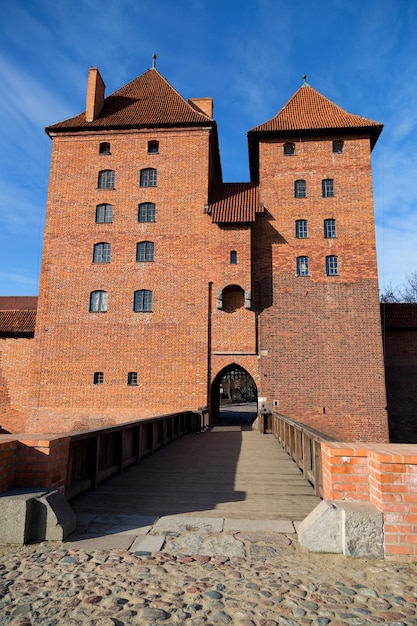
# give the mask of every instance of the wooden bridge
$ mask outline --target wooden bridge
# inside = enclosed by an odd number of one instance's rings
[[[256,416],[252,407],[243,411],[237,407],[222,414],[220,423],[201,432],[191,433],[103,482],[96,490],[86,492],[71,500],[71,506],[77,514],[86,513],[101,514],[180,515],[237,519],[289,519],[295,521],[303,520],[320,501],[313,487],[303,476],[297,465],[283,449],[276,437],[262,434],[251,425]]]

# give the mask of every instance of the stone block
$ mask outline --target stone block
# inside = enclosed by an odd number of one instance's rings
[[[310,552],[333,553],[343,553],[342,536],[342,518],[341,509],[336,507],[334,503],[323,500],[298,526],[298,539],[300,544]]]
[[[61,491],[55,490],[36,498],[34,505],[34,514],[32,524],[31,539],[39,541],[61,541],[76,530],[77,523],[75,514],[68,503]]]
[[[383,514],[373,504],[366,502],[337,502],[333,503],[342,510],[342,535],[343,555],[355,557],[380,558],[384,558]]]
[[[33,513],[33,506],[34,498],[32,493],[17,493],[13,495],[4,495],[0,497],[0,544],[18,544],[22,545],[26,543],[30,540],[31,524]]]

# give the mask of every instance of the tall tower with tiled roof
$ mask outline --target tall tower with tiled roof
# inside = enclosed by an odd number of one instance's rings
[[[257,295],[259,326],[262,394],[284,414],[311,425],[340,439],[359,440],[387,440],[387,424],[384,373],[379,306],[372,186],[371,151],[382,129],[382,124],[346,112],[305,83],[275,117],[248,133],[251,179],[259,183],[259,195],[265,211],[254,224],[252,235],[253,290]]]

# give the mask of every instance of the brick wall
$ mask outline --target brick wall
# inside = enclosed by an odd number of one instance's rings
[[[336,442],[321,444],[323,475],[323,499],[328,500],[361,500],[370,501],[383,513],[384,527],[384,548],[386,559],[413,561],[417,558],[417,451],[415,445],[401,444],[372,444],[360,445]]]
[[[16,433],[25,431],[29,400],[31,392],[31,384],[33,349],[33,339],[25,338],[0,338],[0,427],[7,432]]]
[[[333,154],[331,136],[297,141],[295,156],[284,156],[283,141],[260,142],[260,194],[266,210],[254,225],[253,240],[254,282],[259,293],[260,313],[259,317],[261,369],[261,394],[270,402],[278,400],[280,412],[320,430],[337,439],[386,441],[388,437],[383,356],[378,295],[369,138],[361,136],[345,137],[343,154]],[[326,276],[326,255],[338,256],[339,271],[337,276]],[[309,276],[296,276],[296,258],[305,255],[309,258]],[[308,238],[296,239],[295,222],[300,219],[308,220]],[[335,219],[337,236],[331,239],[324,238],[324,219]],[[294,180],[306,180],[307,198],[294,198]],[[322,179],[334,179],[334,197],[322,197]]]

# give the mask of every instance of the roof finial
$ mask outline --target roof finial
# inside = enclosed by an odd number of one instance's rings
[[[307,75],[304,74],[302,77],[303,81],[302,86],[309,86],[309,84],[307,82]]]
[[[158,55],[154,54],[152,56],[152,69],[156,69],[156,60],[157,56]]]

